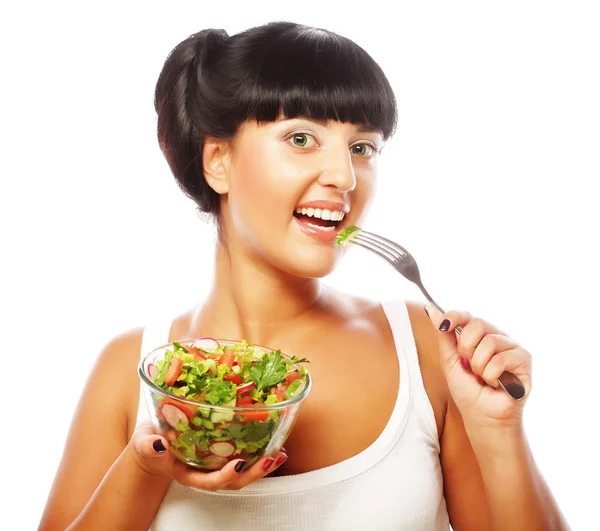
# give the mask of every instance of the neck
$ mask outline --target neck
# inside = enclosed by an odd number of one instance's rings
[[[221,243],[217,243],[215,254],[215,275],[213,285],[206,302],[198,314],[198,330],[210,330],[213,335],[223,338],[246,339],[257,344],[269,344],[270,339],[285,328],[298,323],[300,319],[316,310],[319,305],[322,289],[318,279],[300,278],[285,274],[238,251],[229,252]]]

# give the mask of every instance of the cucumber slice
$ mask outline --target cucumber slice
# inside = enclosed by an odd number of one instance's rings
[[[351,242],[352,238],[358,234],[362,229],[358,227],[354,226],[350,226],[343,229],[337,236],[335,240],[335,243],[341,246],[347,243]]]

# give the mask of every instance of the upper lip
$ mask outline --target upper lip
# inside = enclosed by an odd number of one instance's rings
[[[332,211],[340,211],[346,214],[350,211],[350,207],[344,203],[328,200],[318,200],[302,203],[296,206],[295,209],[308,208],[315,208],[324,209]]]

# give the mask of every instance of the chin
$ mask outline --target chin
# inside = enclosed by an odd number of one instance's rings
[[[280,269],[288,274],[301,278],[323,278],[333,272],[337,265],[338,261],[342,256],[332,248],[330,249],[322,249],[319,251],[305,252],[301,254],[298,252],[288,254],[290,255],[280,257],[281,262],[277,264]]]

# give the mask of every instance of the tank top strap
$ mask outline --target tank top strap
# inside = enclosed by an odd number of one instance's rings
[[[411,398],[416,410],[423,421],[426,432],[439,452],[439,440],[434,412],[424,386],[418,353],[406,301],[402,299],[388,299],[382,302],[382,307],[386,315],[394,336],[397,350],[402,349],[409,374],[411,385]]]

